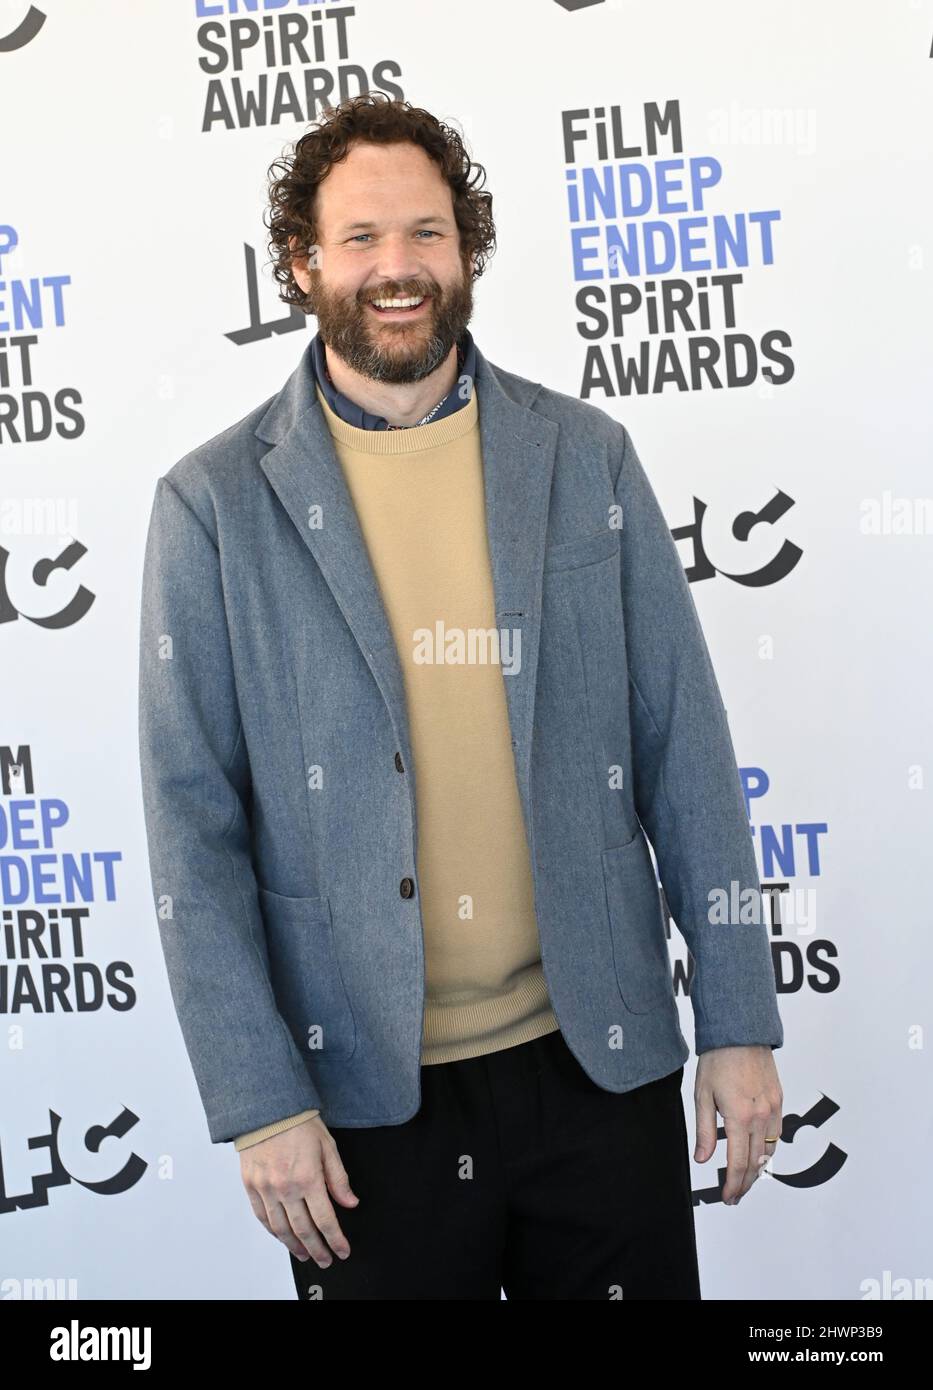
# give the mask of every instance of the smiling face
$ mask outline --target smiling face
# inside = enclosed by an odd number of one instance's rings
[[[295,279],[307,295],[323,341],[356,372],[375,381],[404,385],[419,381],[439,368],[463,333],[473,312],[471,260],[462,256],[451,191],[439,168],[420,146],[408,142],[386,145],[359,141],[322,182],[316,194],[317,269],[309,269],[307,256],[293,261]],[[399,299],[421,301],[413,306],[380,308],[374,302]]]

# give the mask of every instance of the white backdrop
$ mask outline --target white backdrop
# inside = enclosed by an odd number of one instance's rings
[[[265,168],[319,114],[308,99],[381,87],[457,125],[488,173],[500,248],[478,286],[472,333],[494,364],[583,396],[628,425],[674,532],[705,505],[701,544],[709,562],[692,589],[719,677],[750,799],[763,883],[780,891],[782,927],[773,927],[786,1045],[775,1054],[785,1092],[785,1133],[768,1176],[737,1209],[718,1200],[725,1146],[693,1172],[704,1298],[930,1297],[931,0],[23,0],[0,2],[0,1297],[294,1298],[287,1252],[253,1218],[232,1145],[211,1146],[160,959],[147,864],[136,743],[138,597],[147,521],[156,479],[180,457],[279,389],[315,328],[302,318],[293,332],[265,264]],[[645,310],[592,339],[592,307],[612,290],[680,280],[696,295],[709,285],[709,326],[694,320],[654,331]],[[637,163],[652,173],[668,204],[573,221],[567,169],[604,176]],[[650,390],[587,388],[592,352],[681,363],[686,375]],[[606,258],[606,227],[641,235],[646,220],[666,227],[685,254],[650,273]],[[626,150],[599,157],[595,109],[619,108]],[[284,23],[307,25],[306,52],[265,51]],[[745,385],[721,364],[733,339],[756,352]],[[666,108],[673,124],[649,153],[645,107]],[[718,378],[690,378],[690,351],[719,354]],[[737,260],[715,231],[748,231],[747,256]],[[735,276],[732,323],[711,276]],[[695,202],[684,170],[717,177]],[[684,1077],[691,1143],[693,1058]],[[565,149],[564,120],[586,137]],[[681,532],[684,566],[701,556]],[[251,316],[247,264],[259,278]]]

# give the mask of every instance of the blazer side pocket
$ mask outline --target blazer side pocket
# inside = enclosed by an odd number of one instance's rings
[[[660,894],[644,833],[639,830],[634,837],[623,845],[602,850],[602,862],[617,983],[625,1005],[632,1013],[646,1013],[673,997],[670,962]]]
[[[260,887],[258,893],[265,927],[272,985],[276,1002],[303,1056],[321,1061],[347,1059],[354,1053],[357,1041],[356,1024],[339,965],[329,899],[325,897],[288,897]]]

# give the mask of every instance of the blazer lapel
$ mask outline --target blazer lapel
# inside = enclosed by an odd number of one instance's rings
[[[518,780],[530,837],[529,792],[531,737],[540,629],[542,574],[550,492],[559,426],[528,408],[541,387],[505,373],[501,378],[477,347],[476,384],[484,476],[487,534],[499,632],[507,631],[510,646],[502,648],[516,666],[513,675],[503,672]],[[403,676],[394,640],[351,497],[316,393],[310,343],[282,390],[274,397],[254,433],[271,446],[259,464],[317,563],[356,640],[389,709],[400,752],[407,768],[413,767]],[[319,507],[321,525],[311,525],[313,508]]]
[[[559,429],[557,423],[529,409],[541,386],[504,373],[501,381],[496,370],[477,349],[477,389],[484,476],[487,534],[496,604],[496,625],[510,637],[512,654],[521,654],[513,675],[503,671],[517,777],[531,846],[530,787],[531,741],[540,635],[542,578],[551,487]]]

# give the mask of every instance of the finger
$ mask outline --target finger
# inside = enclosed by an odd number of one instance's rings
[[[309,1252],[320,1264],[322,1263],[313,1250],[306,1250],[305,1244],[295,1233],[282,1202],[270,1196],[264,1199],[270,1231],[298,1260],[304,1260]],[[321,1245],[321,1253],[328,1265],[330,1262],[329,1252]]]
[[[335,1142],[332,1139],[330,1144],[324,1143],[322,1157],[325,1179],[328,1189],[338,1202],[344,1205],[353,1206],[359,1202],[359,1198],[352,1190],[348,1176],[341,1159]]]
[[[694,1153],[695,1162],[706,1162],[715,1151],[718,1141],[717,1125],[718,1121],[716,1105],[710,1088],[706,1087],[695,1092],[696,1138]]]
[[[292,1232],[303,1248],[298,1258],[305,1260],[309,1254],[321,1268],[328,1268],[333,1262],[333,1257],[312,1218],[306,1200],[302,1199],[289,1199],[284,1205],[285,1214]]]
[[[783,1122],[781,1103],[772,1107],[765,1139],[765,1152],[768,1161],[767,1165],[770,1172],[770,1159],[776,1151],[777,1144],[780,1140]],[[777,1138],[769,1140],[768,1135],[777,1136]]]
[[[349,1243],[340,1226],[328,1195],[322,1175],[310,1185],[303,1195],[315,1225],[333,1252],[342,1258],[346,1258],[350,1252]]]
[[[770,1105],[765,1112],[754,1111],[748,1123],[749,1146],[747,1167],[738,1196],[739,1201],[750,1188],[760,1175],[761,1163],[766,1160],[765,1135],[770,1132],[767,1128],[771,1115]]]
[[[727,1162],[726,1177],[723,1188],[722,1197],[723,1203],[730,1205],[737,1201],[748,1165],[749,1135],[747,1127],[739,1121],[724,1120],[727,1142]]]
[[[248,1198],[255,1215],[262,1225],[271,1233],[265,1204],[258,1191],[251,1187],[246,1187]]]

